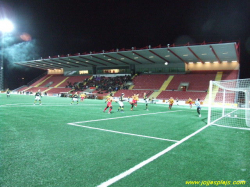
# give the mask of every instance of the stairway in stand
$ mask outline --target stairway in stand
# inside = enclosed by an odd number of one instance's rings
[[[165,80],[160,89],[156,91],[155,91],[151,94],[149,98],[157,98],[158,94],[159,96],[161,92],[165,90],[166,90],[166,89],[172,80],[174,76],[172,75],[170,76],[169,76],[167,80]]]

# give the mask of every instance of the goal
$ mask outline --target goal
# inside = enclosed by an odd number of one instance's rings
[[[208,124],[236,128],[241,128],[245,129],[250,130],[250,79],[237,79],[233,80],[210,81],[209,91],[208,112]]]

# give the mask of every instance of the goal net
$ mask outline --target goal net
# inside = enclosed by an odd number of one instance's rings
[[[210,81],[209,93],[208,112],[208,124],[221,126],[225,126],[235,128],[242,128],[250,130],[250,79],[236,79],[234,80]]]

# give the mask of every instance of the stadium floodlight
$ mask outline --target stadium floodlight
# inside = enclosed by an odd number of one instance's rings
[[[6,33],[11,32],[14,30],[14,26],[12,22],[6,19],[2,20],[0,20],[0,30],[2,33]]]
[[[14,30],[14,26],[11,21],[10,21],[7,19],[2,19],[4,20],[0,20],[0,32],[2,33],[1,36],[1,53],[0,70],[0,91],[4,89],[4,39],[5,33],[8,33],[13,31]]]
[[[210,81],[209,93],[208,110],[208,124],[220,126],[250,130],[250,79],[237,79],[233,80]]]

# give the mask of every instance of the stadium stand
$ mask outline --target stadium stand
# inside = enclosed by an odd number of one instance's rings
[[[174,77],[167,88],[167,90],[177,90],[181,91],[181,83],[188,83],[188,87],[185,89],[188,90],[205,91],[208,89],[210,80],[214,80],[217,72],[204,72],[196,73],[196,72],[194,73],[178,75],[174,75]]]
[[[162,99],[167,99],[171,96],[180,100],[187,100],[190,96],[193,100],[198,97],[202,100],[207,100],[207,96],[210,80],[218,81],[235,79],[239,78],[239,43],[235,42],[225,43],[212,43],[206,44],[204,41],[200,46],[187,44],[182,46],[168,45],[168,46],[152,48],[147,46],[138,50],[134,47],[132,49],[125,49],[97,52],[86,53],[74,55],[60,56],[49,58],[50,64],[48,68],[46,64],[39,63],[35,60],[19,63],[19,65],[28,65],[33,64],[38,68],[48,70],[48,74],[36,81],[31,85],[20,87],[19,91],[27,92],[39,89],[50,94],[73,91],[88,92],[91,94],[97,95],[103,98],[112,92],[116,98],[123,92],[127,96],[131,96],[134,94],[140,94],[140,99],[145,91],[149,98]],[[64,62],[70,60],[75,61],[77,58],[82,64],[77,65]],[[78,75],[76,76],[63,76],[63,74],[68,75]],[[88,74],[82,75],[83,71]],[[56,76],[52,72],[57,72]],[[93,61],[93,53],[95,58]],[[109,55],[109,59],[105,58]]]
[[[239,75],[239,70],[233,70],[231,71],[223,71],[222,80],[227,80],[238,79]]]
[[[81,82],[82,82],[86,79],[91,77],[91,75],[83,76],[74,76],[68,77],[61,75],[46,75],[33,83],[29,86],[25,86],[18,89],[15,91],[22,92],[36,92],[39,88],[41,91],[42,92],[46,92],[50,95],[57,94],[61,92],[68,92],[73,89],[75,89],[74,86],[74,84]],[[65,87],[70,83],[72,83],[72,87]]]
[[[143,75],[136,76],[133,80],[134,85],[133,89],[156,89],[154,90],[160,89],[160,88],[164,82],[168,77],[170,75],[162,74],[141,74]]]
[[[238,70],[234,70],[232,71],[224,71],[222,76],[222,80],[228,80],[237,79],[239,75],[239,71]],[[234,103],[235,97],[235,93],[227,93],[227,96],[225,102],[228,103]],[[219,88],[218,92],[215,97],[214,100],[216,102],[221,102],[222,100],[221,98],[223,97],[223,93],[221,89]]]
[[[165,81],[171,76],[166,74],[142,74],[137,76],[132,80],[134,85],[133,90],[128,90],[128,86],[125,86],[127,81],[131,81],[131,76],[104,77],[106,76],[99,77],[90,75],[78,76],[72,76],[68,77],[61,75],[46,75],[38,80],[28,87],[26,86],[21,87],[18,91],[21,92],[35,92],[39,89],[43,92],[47,92],[49,95],[53,95],[68,92],[73,90],[78,91],[85,91],[91,88],[91,93],[95,94],[102,97],[107,95],[111,92],[114,92],[114,97],[119,97],[123,92],[127,97],[131,97],[134,94],[139,94],[139,97],[142,98],[143,93],[147,93],[148,97],[154,93],[154,91],[160,91],[156,99],[167,99],[171,97],[177,98],[180,100],[187,100],[190,96],[192,99],[199,98],[205,101],[210,80],[215,80],[217,74],[218,76],[218,71],[196,71],[186,74],[175,74],[171,75],[173,77],[168,85],[165,90],[160,90]],[[238,79],[239,70],[234,70],[232,71],[220,71],[221,75],[221,80]],[[182,85],[184,82],[187,86],[183,91]],[[215,99],[220,97],[220,94],[218,93]]]
[[[190,96],[193,100],[199,97],[201,100],[205,100],[209,86],[209,80],[215,80],[218,73],[218,71],[198,71],[196,72],[191,72],[188,74],[174,74],[172,80],[164,91],[160,92],[156,99],[167,99],[171,97],[177,98],[180,100],[187,100]],[[157,74],[159,75],[140,75],[136,77],[133,81],[135,85],[132,90],[123,91],[127,95],[131,95],[135,93],[140,93],[141,96],[145,92],[151,90],[152,92],[160,88],[162,83],[167,79],[168,75],[163,75]],[[238,76],[238,71],[220,71],[219,74],[222,74],[222,80],[232,79],[236,79]],[[188,87],[183,90],[181,86],[183,83],[187,83]],[[121,92],[121,90],[114,95],[118,95],[123,92]],[[140,88],[144,88],[144,90],[138,89]]]

